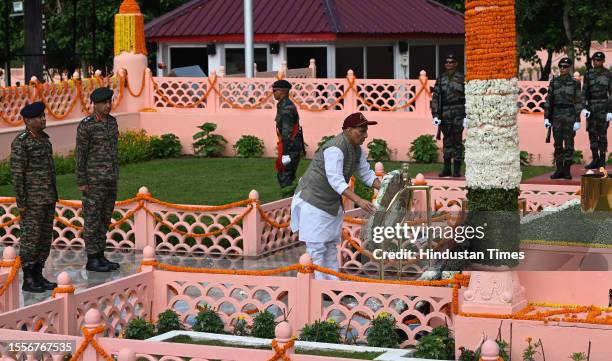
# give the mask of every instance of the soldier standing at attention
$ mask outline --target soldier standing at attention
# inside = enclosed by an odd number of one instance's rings
[[[435,84],[432,95],[431,108],[434,126],[440,126],[443,136],[443,151],[444,167],[439,177],[447,177],[451,176],[451,161],[454,159],[452,177],[461,177],[462,150],[462,137],[463,129],[467,124],[465,108],[464,76],[461,72],[457,71],[458,62],[456,58],[453,54],[448,54],[445,60],[445,68],[446,72],[439,76]]]
[[[20,240],[20,254],[22,261],[24,274],[22,291],[41,293],[58,287],[56,283],[50,282],[43,277],[42,273],[46,260],[49,256],[53,233],[53,227],[55,204],[58,199],[52,146],[47,135],[44,131],[46,124],[44,111],[45,107],[41,101],[24,106],[20,113],[24,120],[26,129],[17,136],[11,145],[11,155],[10,162],[13,186],[15,190],[17,207],[22,218],[20,222],[22,233]]]
[[[544,107],[545,112],[544,117],[544,124],[547,128],[552,126],[554,143],[554,154],[556,170],[550,177],[552,179],[572,179],[570,168],[573,160],[575,132],[580,128],[580,114],[582,107],[582,102],[580,92],[580,83],[569,74],[570,70],[571,62],[569,58],[564,58],[559,61],[560,76],[551,80],[547,93],[546,100]]]
[[[587,119],[587,130],[589,135],[590,147],[592,154],[592,162],[585,167],[587,169],[597,169],[600,167],[604,167],[607,159],[607,130],[611,119],[612,121],[612,73],[604,67],[605,55],[601,52],[597,52],[592,56],[593,68],[585,74],[582,93],[583,99],[584,115]]]
[[[302,130],[299,124],[299,116],[295,105],[289,98],[289,92],[291,85],[287,80],[278,80],[273,85],[273,91],[274,99],[278,101],[276,119],[276,129],[278,140],[277,146],[278,153],[275,168],[277,171],[277,177],[283,197],[292,195],[295,188],[294,182],[300,159],[304,150],[304,146]]]
[[[118,157],[118,125],[116,119],[110,115],[113,92],[110,88],[99,88],[93,91],[90,98],[93,103],[93,114],[83,119],[77,128],[76,149],[76,172],[77,184],[83,195],[83,211],[84,227],[83,234],[88,258],[85,270],[100,272],[108,272],[119,268],[119,264],[105,258],[104,253],[106,246],[106,236],[113,212],[117,195],[117,183],[119,170]]]

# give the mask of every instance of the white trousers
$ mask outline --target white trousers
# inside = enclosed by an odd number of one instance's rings
[[[315,243],[311,242],[306,242],[306,249],[312,260],[313,264],[319,265],[333,270],[337,272],[339,268],[337,252],[338,241],[333,241],[329,242],[319,242]],[[315,279],[339,280],[336,276],[335,276],[315,271]]]

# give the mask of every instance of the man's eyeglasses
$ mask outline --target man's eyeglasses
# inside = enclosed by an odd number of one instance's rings
[[[568,68],[571,66],[567,65],[561,65],[560,68]]]
[[[450,60],[452,61],[445,61],[445,64],[453,64],[456,62],[454,61]]]

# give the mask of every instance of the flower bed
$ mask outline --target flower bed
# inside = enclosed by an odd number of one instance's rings
[[[404,357],[413,353],[407,350],[382,348],[350,345],[343,345],[317,342],[295,341],[296,354],[303,354],[319,356],[339,357],[343,358],[367,360],[405,360],[407,361],[412,359]],[[240,348],[263,349],[272,350],[271,340],[252,337],[218,334],[201,332],[185,331],[172,331],[148,339],[148,341],[161,341],[179,343]]]

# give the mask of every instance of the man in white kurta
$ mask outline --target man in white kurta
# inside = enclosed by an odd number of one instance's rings
[[[313,263],[337,271],[339,267],[337,247],[341,239],[344,210],[342,206],[342,195],[351,200],[359,207],[370,213],[374,211],[374,206],[370,202],[359,197],[349,188],[348,183],[351,176],[355,175],[368,186],[380,189],[380,182],[366,160],[366,154],[360,147],[367,137],[368,125],[373,125],[378,123],[369,121],[360,113],[354,113],[345,119],[343,126],[343,132],[328,142],[318,151],[295,192],[291,207],[291,228],[293,232],[299,232],[299,239],[306,243],[307,253],[311,256]],[[336,280],[336,277],[315,271],[315,278]]]

